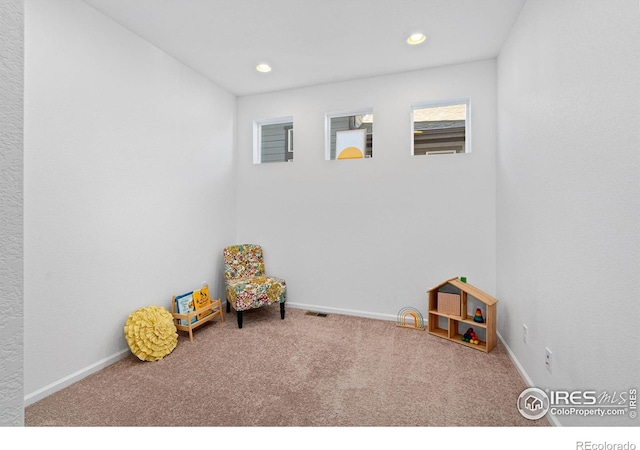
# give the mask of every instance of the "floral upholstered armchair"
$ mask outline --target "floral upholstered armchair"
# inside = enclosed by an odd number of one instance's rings
[[[265,268],[262,248],[258,245],[250,244],[228,246],[223,250],[225,270],[225,278],[227,305],[226,309],[229,313],[232,306],[236,312],[238,327],[242,328],[243,311],[254,309],[277,302],[279,302],[281,319],[285,319],[286,281],[280,278],[265,275]]]

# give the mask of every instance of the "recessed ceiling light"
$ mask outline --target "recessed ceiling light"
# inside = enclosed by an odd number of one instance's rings
[[[269,72],[272,70],[270,65],[269,67],[269,65],[265,63],[261,63],[256,66],[256,70],[264,73]]]
[[[416,45],[421,43],[425,41],[426,38],[424,34],[420,33],[415,33],[413,34],[407,38],[407,43],[411,45]]]

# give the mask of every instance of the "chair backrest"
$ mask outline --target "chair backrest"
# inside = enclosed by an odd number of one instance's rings
[[[264,276],[265,272],[263,253],[261,246],[252,244],[242,244],[227,247],[223,249],[225,272],[225,280],[258,276]]]

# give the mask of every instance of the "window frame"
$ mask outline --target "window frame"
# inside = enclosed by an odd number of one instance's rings
[[[470,97],[457,98],[440,100],[415,102],[411,104],[410,111],[410,129],[411,137],[410,156],[428,156],[431,154],[466,154],[471,153],[472,149],[471,142],[472,131],[471,122],[471,104]],[[427,153],[424,155],[415,155],[415,127],[414,114],[415,110],[451,106],[456,106],[458,105],[465,105],[465,139],[464,150],[463,152],[459,152],[436,150],[431,153]]]
[[[291,123],[291,131],[294,127],[294,116],[281,116],[281,117],[253,120],[253,164],[267,164],[263,162],[262,145],[262,127],[270,125],[280,125],[278,124],[286,125]],[[285,159],[288,153],[292,153],[285,147]],[[289,160],[281,161],[271,161],[274,162],[292,162],[293,159]],[[286,132],[288,138],[289,131]]]
[[[330,161],[338,161],[338,158],[331,159],[331,120],[335,118],[348,117],[360,115],[374,115],[374,120],[372,123],[372,132],[371,155],[369,158],[365,153],[364,157],[358,159],[373,159],[374,153],[374,141],[373,137],[374,133],[375,116],[373,107],[368,107],[330,113],[325,113],[325,160]],[[366,146],[366,136],[365,138],[365,148]]]

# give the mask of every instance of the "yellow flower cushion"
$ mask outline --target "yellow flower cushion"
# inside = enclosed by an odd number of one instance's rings
[[[172,352],[177,345],[178,339],[177,331],[171,313],[163,307],[155,306],[149,306],[137,310],[129,316],[125,324],[124,331],[127,342],[133,354],[143,361],[155,361],[160,360],[165,356]]]

